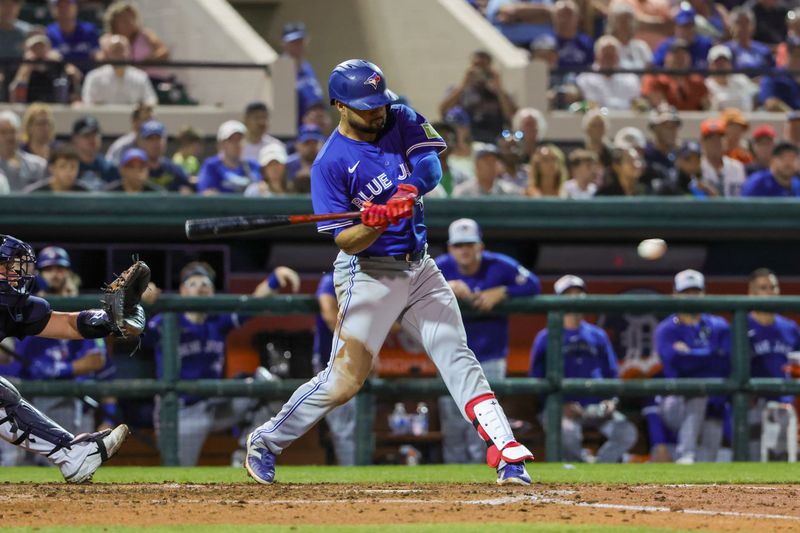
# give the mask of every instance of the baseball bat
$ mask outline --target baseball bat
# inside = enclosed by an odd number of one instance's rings
[[[204,240],[232,236],[255,235],[276,227],[319,222],[331,220],[352,219],[361,217],[361,211],[338,213],[291,215],[258,215],[223,217],[187,220],[185,224],[185,232],[188,240]]]

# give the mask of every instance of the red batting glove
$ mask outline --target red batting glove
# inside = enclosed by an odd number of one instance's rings
[[[366,226],[371,227],[381,232],[387,229],[389,223],[389,219],[387,213],[387,206],[370,202],[365,202],[362,209],[361,216],[362,223]]]
[[[389,200],[386,205],[388,219],[393,224],[397,224],[400,220],[412,217],[414,205],[418,197],[418,190],[415,186],[408,184],[400,184],[396,192]]]

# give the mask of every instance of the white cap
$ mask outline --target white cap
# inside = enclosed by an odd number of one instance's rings
[[[260,151],[258,157],[258,163],[262,168],[272,161],[276,161],[282,164],[286,163],[288,159],[288,156],[285,149],[280,145],[276,143],[272,143],[263,147]]]
[[[676,274],[674,278],[674,291],[679,293],[689,289],[694,289],[705,290],[705,283],[703,274],[693,269],[687,269]]]
[[[572,275],[565,275],[557,280],[554,285],[554,291],[556,295],[561,295],[571,288],[577,287],[586,292],[586,286],[584,280],[578,276]]]
[[[732,60],[732,52],[727,46],[723,45],[714,45],[708,53],[707,60],[710,63],[714,62],[717,58],[724,57],[728,59],[728,60]]]
[[[244,135],[246,132],[246,127],[240,121],[234,120],[230,120],[221,124],[218,129],[217,136],[217,141],[220,142],[229,139],[233,135],[237,133]]]
[[[448,232],[448,244],[452,245],[470,243],[481,243],[482,239],[480,229],[476,221],[468,218],[463,218],[454,221],[450,224]]]
[[[647,146],[647,141],[646,137],[642,131],[635,127],[624,127],[619,130],[614,137],[613,143],[615,148],[620,148],[625,149],[632,148],[643,149]]]

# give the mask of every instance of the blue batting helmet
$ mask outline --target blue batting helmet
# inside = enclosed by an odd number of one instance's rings
[[[0,235],[0,305],[14,306],[20,304],[30,293],[34,281],[35,253],[30,245],[9,235]]]
[[[368,61],[360,59],[351,59],[338,64],[333,70],[329,79],[328,88],[331,106],[337,100],[352,108],[360,110],[369,110],[384,106],[389,104],[398,98],[396,94],[387,89],[385,77],[378,66]]]
[[[49,246],[40,251],[37,257],[36,266],[38,270],[53,266],[59,266],[67,268],[71,268],[71,262],[70,257],[66,250],[60,247],[54,246]]]

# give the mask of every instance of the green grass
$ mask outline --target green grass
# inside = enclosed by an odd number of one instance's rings
[[[527,468],[536,483],[608,483],[641,484],[704,483],[743,484],[797,483],[800,478],[800,463],[712,463],[687,466],[670,464],[599,465],[576,464],[573,469],[561,464],[532,463]],[[432,465],[415,467],[397,466],[342,467],[330,466],[278,466],[277,481],[285,483],[492,483],[495,474],[487,467],[480,465]],[[165,467],[118,467],[108,466],[100,469],[95,476],[96,483],[232,483],[251,482],[242,468],[214,467],[171,468]],[[0,482],[23,483],[62,482],[58,471],[52,468],[34,467],[17,467],[0,469]]]
[[[455,523],[451,524],[434,524],[380,525],[380,533],[485,533],[489,531],[493,533],[516,533],[530,531],[545,533],[612,533],[620,531],[624,533],[679,533],[687,530],[663,528],[623,527],[617,526],[569,525],[553,523],[524,524],[520,523]],[[97,526],[44,528],[4,528],[5,532],[16,533],[35,531],[39,533],[98,533],[112,531],[116,533],[139,533],[143,530],[147,533],[205,533],[235,530],[242,533],[259,532],[282,533],[316,533],[323,530],[327,533],[373,533],[376,529],[375,525],[327,526],[281,526],[259,525],[214,526],[204,525],[185,525],[183,526],[127,527],[115,526],[113,528]]]

